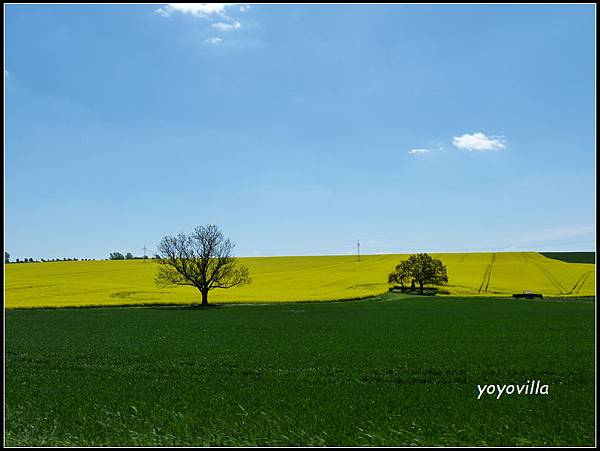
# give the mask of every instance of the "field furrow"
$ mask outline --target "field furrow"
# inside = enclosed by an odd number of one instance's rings
[[[589,271],[581,276],[575,284],[571,290],[572,291],[568,294],[578,294],[587,280],[593,272],[594,271]]]
[[[528,255],[526,255],[526,259],[538,269],[557,289],[560,295],[565,294],[569,294],[568,290],[561,284],[559,280],[554,277],[550,271],[534,260]]]

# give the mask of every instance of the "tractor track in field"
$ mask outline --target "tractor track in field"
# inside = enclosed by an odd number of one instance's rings
[[[525,254],[522,254],[524,258],[527,262],[535,265],[542,273],[558,290],[560,295],[566,294],[570,294],[566,288],[561,284],[559,280],[554,277],[550,272],[550,271],[545,268],[540,264],[536,262],[529,256]]]
[[[483,289],[485,294],[486,293],[487,293],[490,282],[492,270],[495,263],[496,257],[496,253],[493,253],[491,258],[491,262],[487,265],[482,282],[479,288],[479,293],[481,293]]]
[[[576,282],[569,293],[566,294],[578,294],[585,283],[589,277],[594,271],[588,271],[580,276],[580,277]]]

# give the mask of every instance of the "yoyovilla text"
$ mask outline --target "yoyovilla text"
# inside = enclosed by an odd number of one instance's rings
[[[539,380],[529,381],[528,379],[527,383],[521,385],[511,384],[503,384],[505,385],[493,384],[479,385],[477,386],[479,393],[477,399],[481,399],[481,397],[485,395],[496,396],[497,399],[504,395],[547,395],[549,390],[549,386],[540,382]]]

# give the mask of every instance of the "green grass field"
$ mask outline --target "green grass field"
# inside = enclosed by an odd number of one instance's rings
[[[199,301],[199,293],[192,287],[158,289],[154,283],[155,262],[150,261],[132,260],[124,261],[63,262],[16,264],[6,264],[5,307],[12,308],[171,303],[187,304]],[[248,286],[211,292],[209,302],[266,302],[346,299],[366,297],[384,293],[388,290],[387,276],[406,255],[366,255],[358,262],[355,256],[287,257],[244,258],[239,260],[249,267],[253,283]],[[526,290],[541,292],[545,296],[590,296],[595,294],[595,264],[571,263],[545,257],[537,253],[525,253],[492,253],[433,254],[447,265],[450,284],[446,288],[451,295],[470,296],[505,296]]]
[[[542,255],[549,258],[560,260],[567,262],[576,263],[590,263],[595,264],[596,260],[596,256],[595,252],[541,252]]]
[[[5,432],[7,445],[487,445],[593,445],[595,430],[594,409],[594,303],[575,299],[532,301],[491,298],[409,297],[392,293],[363,301],[260,305],[226,305],[202,310],[183,307],[6,310]],[[549,395],[477,398],[477,384],[521,384],[533,378],[549,385]]]

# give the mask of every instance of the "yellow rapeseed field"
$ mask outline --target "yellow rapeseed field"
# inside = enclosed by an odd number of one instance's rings
[[[157,264],[150,260],[120,261],[53,262],[5,265],[5,308],[14,308],[170,303],[186,304],[200,302],[199,292],[192,287],[157,288],[153,282]],[[387,276],[406,255],[364,255],[359,262],[355,256],[333,256],[240,258],[241,262],[249,267],[252,280],[252,285],[224,290],[213,290],[209,296],[209,302],[265,302],[331,300],[365,297],[382,293],[388,290]],[[527,290],[541,293],[545,296],[579,296],[595,294],[595,264],[569,263],[547,258],[537,253],[515,253],[475,253],[431,254],[443,261],[448,268],[449,284],[445,289],[452,295],[471,296],[504,296]]]

